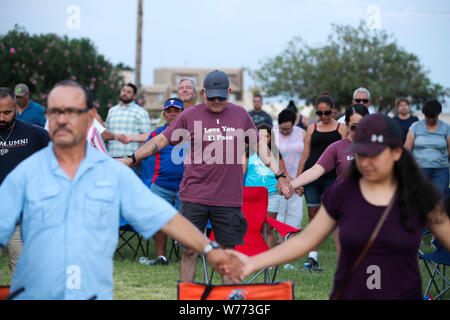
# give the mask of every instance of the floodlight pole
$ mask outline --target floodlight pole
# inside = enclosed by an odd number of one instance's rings
[[[137,27],[137,34],[136,53],[135,74],[135,84],[139,89],[140,85],[141,77],[142,45],[142,32],[143,10],[143,0],[138,0],[138,6]]]

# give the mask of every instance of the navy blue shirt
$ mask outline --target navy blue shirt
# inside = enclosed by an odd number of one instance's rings
[[[29,104],[20,115],[18,110],[16,114],[16,119],[18,119],[31,124],[35,124],[44,127],[46,122],[45,111],[44,107],[30,99]]]
[[[170,144],[154,155],[146,158],[142,160],[142,169],[141,178],[146,185],[150,188],[153,182],[154,183],[159,186],[172,191],[179,191],[179,187],[183,176],[184,171],[183,156],[186,152],[187,144],[180,146],[172,146]],[[153,131],[149,136],[146,142],[165,130],[168,124],[165,125]]]
[[[406,141],[406,137],[410,126],[411,126],[411,124],[419,120],[416,116],[411,116],[407,119],[403,120],[397,116],[393,118],[400,126],[402,130],[403,138],[403,143]]]
[[[47,146],[50,139],[47,131],[46,130],[35,125],[32,125],[16,119],[13,129],[11,130],[0,130],[0,135],[2,139],[0,139],[0,185],[7,175],[22,161],[37,151]]]

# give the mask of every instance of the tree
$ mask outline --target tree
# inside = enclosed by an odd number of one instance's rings
[[[10,31],[5,35],[0,36],[0,85],[12,88],[18,83],[26,83],[30,88],[32,99],[46,106],[46,99],[49,92],[57,81],[68,79],[76,80],[91,90],[94,97],[94,104],[104,119],[108,109],[118,98],[120,89],[123,84],[123,78],[120,74],[121,68],[107,61],[103,55],[98,54],[93,43],[88,39],[83,38],[69,40],[68,36],[61,37],[56,34],[31,35],[22,28],[16,25],[14,29]]]
[[[326,46],[316,48],[309,46],[299,37],[294,37],[288,44],[285,50],[278,55],[264,60],[259,69],[251,71],[251,75],[262,88],[266,96],[280,96],[290,99],[294,98],[303,99],[308,103],[313,103],[319,94],[326,91],[342,106],[350,105],[354,90],[359,87],[366,87],[371,93],[372,103],[379,111],[387,112],[395,108],[395,99],[399,97],[410,97],[412,101],[412,106],[420,107],[427,98],[436,98],[444,102],[446,96],[450,96],[450,90],[437,83],[432,83],[416,55],[408,52],[398,46],[393,37],[381,30],[369,30],[365,23],[361,22],[359,27],[333,25],[333,31],[329,36]]]

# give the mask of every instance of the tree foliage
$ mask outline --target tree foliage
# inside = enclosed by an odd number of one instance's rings
[[[450,90],[436,83],[432,83],[416,55],[408,52],[401,48],[392,37],[382,30],[369,30],[362,21],[357,28],[349,26],[333,25],[333,32],[329,35],[326,45],[319,47],[312,47],[308,45],[299,37],[294,37],[283,51],[277,56],[268,58],[261,62],[259,69],[251,71],[251,75],[262,88],[266,96],[280,96],[290,99],[294,98],[303,99],[308,103],[313,103],[321,92],[328,92],[342,106],[348,106],[351,102],[353,93],[356,88],[365,87],[371,92],[372,104],[381,111],[387,112],[395,108],[395,99],[401,97],[411,97],[412,105],[418,107],[428,98],[436,98],[444,102],[446,96],[450,96]]]
[[[93,43],[88,39],[70,39],[66,36],[61,37],[56,34],[31,35],[22,28],[17,26],[5,35],[0,35],[0,86],[13,88],[18,83],[26,83],[30,89],[32,99],[46,106],[46,98],[49,92],[57,81],[69,79],[75,80],[90,89],[94,97],[94,103],[102,117],[106,116],[108,105],[114,104],[118,99],[120,89],[123,84],[123,78],[120,74],[121,65],[115,66],[107,61],[105,57],[97,52]]]

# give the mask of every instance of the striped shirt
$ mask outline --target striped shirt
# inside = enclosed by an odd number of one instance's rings
[[[88,143],[95,148],[105,153],[107,153],[107,149],[103,139],[101,135],[105,129],[94,117],[93,123],[89,129],[88,130],[86,138]]]
[[[147,132],[150,132],[150,119],[147,111],[133,102],[124,107],[119,104],[110,108],[106,121],[106,128],[116,134],[126,134],[132,136]],[[140,144],[135,142],[127,144],[124,144],[119,141],[111,140],[108,144],[108,152],[113,157],[125,157],[137,150],[140,146]]]

